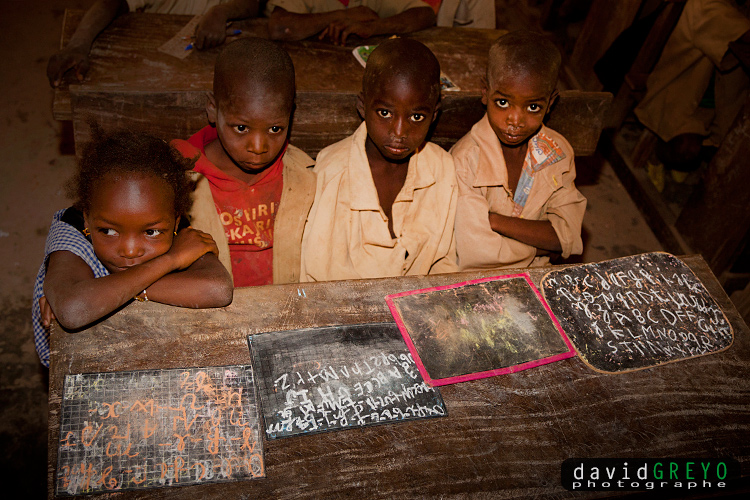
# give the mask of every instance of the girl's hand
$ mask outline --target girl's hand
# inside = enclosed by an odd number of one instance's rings
[[[52,321],[56,319],[54,314],[45,296],[41,296],[39,300],[39,304],[41,313],[41,323],[47,330],[50,326]]]
[[[175,270],[181,270],[187,268],[205,254],[210,253],[218,255],[218,248],[211,235],[191,227],[188,227],[180,231],[174,239],[172,246],[167,254],[173,257],[176,262]]]

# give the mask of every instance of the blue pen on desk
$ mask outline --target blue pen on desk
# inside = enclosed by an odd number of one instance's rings
[[[237,29],[228,34],[228,36],[234,36],[238,35],[242,33],[242,29]],[[193,49],[193,43],[191,42],[185,47],[185,51],[187,51]],[[191,37],[189,38],[193,38],[195,37]],[[184,39],[187,38],[186,36]]]

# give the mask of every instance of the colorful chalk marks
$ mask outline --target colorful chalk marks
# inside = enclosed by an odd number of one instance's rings
[[[439,391],[425,384],[394,323],[368,323],[272,332],[247,336],[257,377],[267,439],[277,438],[425,418],[446,416],[447,412]]]
[[[386,301],[425,380],[432,385],[443,385],[519,371],[574,356],[573,348],[543,299],[526,273],[482,279],[451,285],[404,292],[387,296]]]
[[[541,286],[544,295],[584,362],[595,370],[610,373],[631,371],[726,350],[733,343],[733,331],[723,312],[697,277],[681,260],[668,253],[656,252],[566,268],[548,273],[542,280]]]
[[[225,366],[219,367],[67,375],[64,383],[56,478],[56,494],[60,496],[211,483],[265,477],[263,453],[251,366]]]

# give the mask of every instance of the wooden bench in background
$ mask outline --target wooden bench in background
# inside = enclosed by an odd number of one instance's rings
[[[219,48],[193,53],[182,60],[156,50],[172,37],[190,20],[189,16],[131,13],[116,19],[97,39],[92,47],[90,71],[84,83],[65,85],[56,91],[53,107],[54,117],[59,120],[72,120],[77,145],[91,137],[89,123],[96,123],[104,129],[135,128],[150,132],[165,139],[186,138],[207,124],[205,114],[206,92],[212,89],[213,67]],[[340,47],[319,41],[283,42],[295,65],[297,81],[297,95],[291,142],[313,156],[322,148],[353,133],[361,121],[355,107],[355,98],[361,88],[363,69],[351,53],[354,46]],[[432,28],[409,35],[430,47],[436,55],[443,71],[462,90],[443,93],[442,112],[433,131],[432,140],[447,149],[468,131],[484,114],[481,98],[481,79],[486,69],[487,54],[490,44],[504,32],[499,30]],[[602,92],[563,91],[546,124],[565,135],[578,155],[591,155],[595,150],[612,96]],[[267,37],[267,23],[264,18],[239,22],[244,35]],[[61,44],[65,45],[80,21],[83,11],[69,11],[65,15]],[[383,38],[366,41],[373,45]]]

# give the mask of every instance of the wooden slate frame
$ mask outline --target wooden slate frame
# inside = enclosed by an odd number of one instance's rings
[[[721,352],[731,347],[734,339],[732,326],[698,277],[679,258],[664,252],[653,252],[595,263],[572,266],[562,270],[550,271],[542,280],[542,292],[574,345],[581,360],[594,370],[605,373],[625,373]]]

